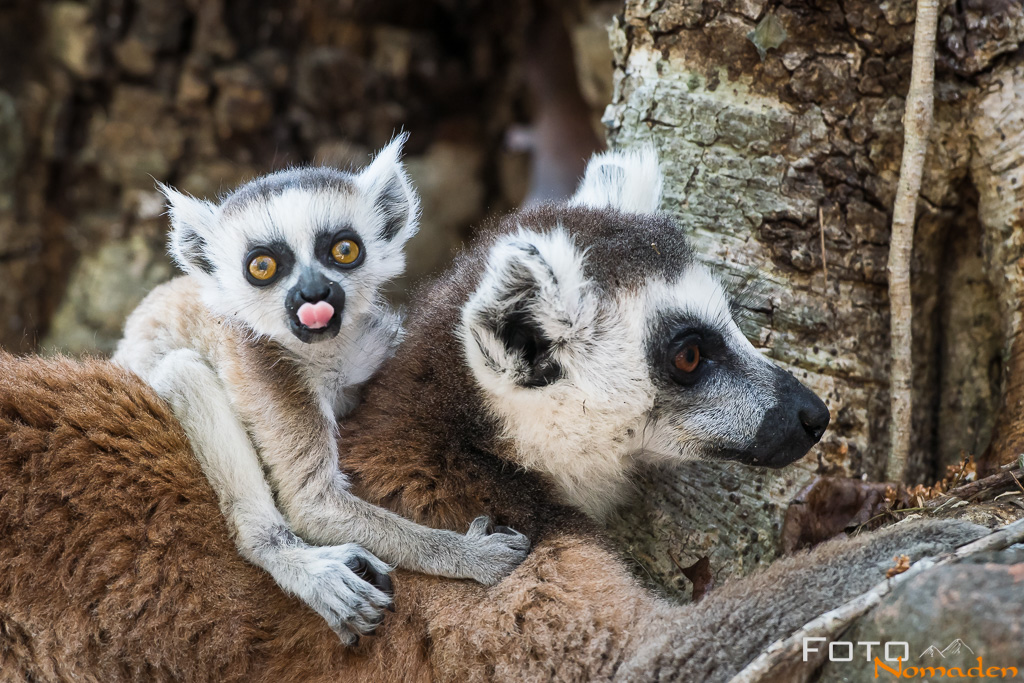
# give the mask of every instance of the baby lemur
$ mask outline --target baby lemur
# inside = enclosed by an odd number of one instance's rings
[[[391,601],[388,563],[421,572],[494,584],[523,560],[530,544],[525,536],[501,526],[489,534],[487,517],[475,520],[465,535],[425,527],[354,497],[338,464],[336,419],[355,407],[357,387],[368,379],[391,353],[401,334],[400,316],[385,303],[380,288],[404,270],[403,244],[417,231],[418,199],[400,163],[403,135],[387,147],[359,174],[314,167],[287,170],[260,177],[235,190],[218,205],[161,187],[169,202],[171,254],[186,274],[153,290],[130,317],[113,359],[141,376],[171,405],[216,493],[240,553],[321,614],[346,644],[373,630]]]

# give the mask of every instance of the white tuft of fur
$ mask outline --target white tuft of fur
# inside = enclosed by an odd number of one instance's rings
[[[656,151],[650,145],[627,151],[610,151],[596,155],[589,161],[584,176],[576,193],[569,201],[569,205],[596,209],[609,208],[635,213],[652,213],[658,210],[661,199],[663,180]]]
[[[418,232],[421,202],[401,161],[403,147],[410,135],[405,131],[395,137],[356,178],[356,184],[367,196],[379,198],[389,195],[398,201],[378,203],[374,206],[377,220],[383,222],[393,217],[394,207],[400,207],[402,224],[394,239],[402,245]]]

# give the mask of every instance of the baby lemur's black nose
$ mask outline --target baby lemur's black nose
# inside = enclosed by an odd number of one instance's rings
[[[330,287],[330,283],[317,283],[315,284],[310,284],[301,288],[299,292],[300,297],[305,301],[311,303],[315,303],[327,299],[330,295],[331,291]]]

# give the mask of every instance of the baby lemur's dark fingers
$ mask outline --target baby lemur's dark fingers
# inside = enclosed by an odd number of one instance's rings
[[[393,583],[389,575],[377,573],[373,580],[369,581],[373,586],[393,599],[394,593]],[[393,610],[393,602],[388,607]]]
[[[342,644],[348,647],[356,647],[359,642],[359,635],[348,628],[346,625],[342,624],[333,629],[342,642]]]
[[[358,635],[372,635],[384,618],[383,603],[368,598],[365,602],[360,602],[352,605],[353,613],[348,616],[347,621],[348,628]]]
[[[365,557],[359,556],[346,561],[346,564],[356,576],[391,598],[394,595],[393,584],[388,574],[380,571],[371,565]]]

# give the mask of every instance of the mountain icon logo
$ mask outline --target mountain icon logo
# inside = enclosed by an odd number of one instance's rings
[[[957,638],[944,648],[941,653],[944,657],[948,655],[956,655],[961,653],[965,649],[972,654],[975,652],[961,639]]]
[[[942,651],[938,649],[935,645],[932,645],[920,654],[918,659],[924,658],[926,655],[933,659],[937,658],[944,658],[945,656]]]

